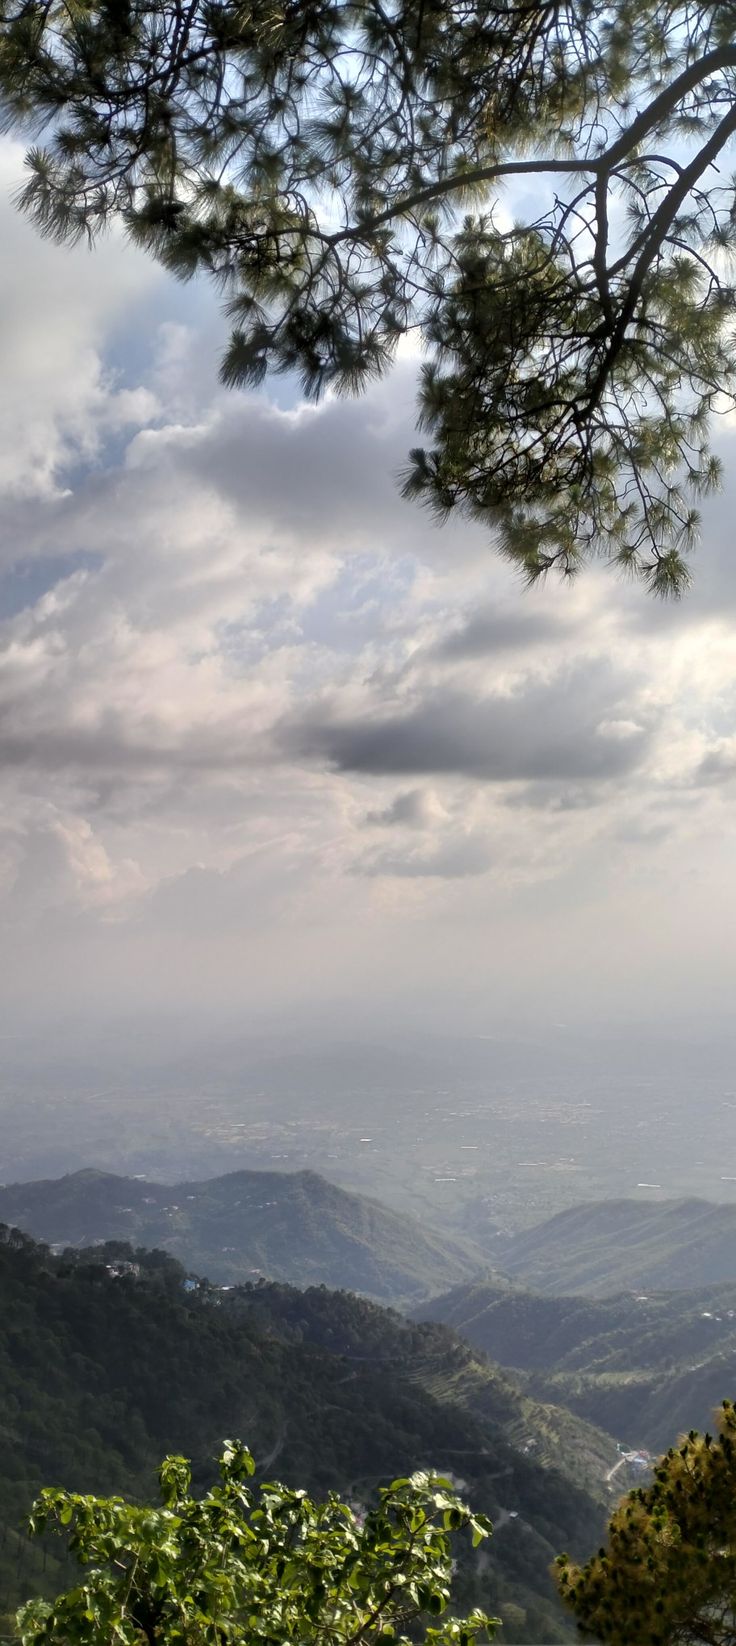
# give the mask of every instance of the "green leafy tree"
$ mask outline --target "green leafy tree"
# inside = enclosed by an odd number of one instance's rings
[[[617,1508],[609,1524],[608,1543],[581,1570],[562,1555],[557,1565],[560,1594],[571,1607],[585,1636],[616,1646],[712,1646],[732,1646],[736,1638],[736,1411],[732,1403],[724,1400],[717,1438],[691,1432],[678,1448],[670,1449],[657,1465],[653,1485],[630,1493]]]
[[[113,218],[181,277],[205,271],[222,287],[234,326],[222,373],[228,384],[257,384],[267,371],[298,371],[310,396],[332,384],[350,393],[388,368],[401,336],[416,330],[429,350],[420,390],[420,413],[430,444],[412,453],[404,487],[443,515],[457,507],[488,523],[501,550],[534,579],[553,566],[569,575],[591,554],[602,553],[661,593],[681,591],[697,526],[696,499],[720,478],[707,438],[711,415],[735,403],[734,288],[730,274],[736,227],[729,149],[736,131],[736,16],[730,0],[0,0],[0,92],[6,125],[30,128],[34,136],[22,202],[45,232],[65,240],[94,234]]]
[[[489,1534],[490,1524],[459,1501],[449,1481],[422,1473],[395,1482],[381,1492],[378,1505],[362,1517],[333,1495],[319,1505],[302,1492],[267,1483],[255,1495],[245,1482],[255,1469],[251,1453],[238,1442],[227,1442],[220,1461],[220,1483],[200,1500],[190,1495],[190,1469],[184,1457],[168,1457],[159,1470],[162,1508],[137,1507],[118,1497],[104,1499],[45,1489],[34,1507],[31,1530],[42,1533],[53,1524],[67,1532],[70,1548],[84,1569],[81,1583],[51,1603],[34,1599],[21,1610],[18,1621],[22,1646],[162,1646],[177,1642],[191,1646],[220,1646],[234,1638],[270,1646],[293,1641],[316,1646],[407,1646],[423,1618],[426,1646],[473,1646],[492,1635],[495,1622],[480,1611],[439,1621],[450,1599],[452,1533],[468,1527],[476,1545]]]

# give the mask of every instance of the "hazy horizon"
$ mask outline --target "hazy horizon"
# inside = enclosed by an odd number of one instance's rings
[[[634,1026],[547,1029],[540,1024],[462,1034],[355,1023],[325,1037],[319,1023],[253,1032],[223,1019],[216,1030],[150,1016],[84,1032],[68,1023],[47,1039],[18,1036],[4,1040],[0,1098],[0,1184],[59,1177],[84,1167],[171,1183],[211,1178],[242,1169],[285,1173],[307,1169],[442,1228],[483,1240],[488,1229],[515,1230],[583,1201],[700,1199],[736,1204],[734,1033],[712,1027],[706,1039],[657,1035]]]

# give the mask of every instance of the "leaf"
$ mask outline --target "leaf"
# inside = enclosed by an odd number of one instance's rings
[[[29,1646],[88,1646],[90,1627],[102,1639],[133,1643],[136,1616],[156,1617],[156,1646],[201,1642],[215,1630],[219,1641],[241,1640],[244,1617],[254,1640],[270,1646],[294,1640],[307,1642],[326,1632],[337,1646],[358,1638],[379,1609],[378,1637],[385,1646],[418,1630],[423,1617],[438,1616],[447,1607],[448,1539],[430,1519],[436,1511],[434,1477],[423,1473],[382,1493],[380,1509],[369,1512],[362,1527],[351,1511],[334,1497],[317,1505],[303,1492],[264,1483],[255,1499],[237,1485],[242,1472],[250,1473],[251,1455],[239,1442],[227,1442],[220,1460],[222,1484],[200,1500],[179,1496],[189,1485],[189,1466],[185,1458],[166,1458],[159,1472],[163,1498],[177,1501],[178,1511],[128,1505],[121,1499],[41,1495],[35,1516],[45,1501],[56,1504],[60,1523],[68,1526],[76,1509],[73,1543],[86,1567],[86,1583],[61,1596],[52,1610],[24,1609],[21,1638]],[[448,1510],[463,1524],[471,1514],[448,1487]]]

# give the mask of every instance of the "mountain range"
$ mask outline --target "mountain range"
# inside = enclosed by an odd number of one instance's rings
[[[303,1286],[315,1283],[354,1290],[383,1301],[410,1303],[477,1273],[485,1267],[483,1256],[467,1241],[437,1234],[414,1219],[361,1195],[340,1189],[312,1171],[288,1173],[243,1170],[206,1180],[170,1185],[84,1169],[58,1179],[0,1186],[0,1219],[56,1247],[82,1247],[115,1238],[166,1250],[198,1274],[230,1285],[261,1276]]]
[[[114,1241],[160,1249],[219,1286],[238,1287],[259,1277],[304,1288],[314,1284],[356,1292],[450,1327],[495,1363],[509,1369],[518,1393],[558,1414],[553,1424],[545,1413],[543,1443],[527,1412],[521,1424],[543,1462],[571,1453],[560,1412],[653,1453],[669,1445],[680,1429],[708,1426],[715,1405],[736,1383],[736,1208],[697,1201],[647,1203],[623,1201],[578,1206],[516,1236],[496,1237],[491,1250],[499,1269],[489,1269],[487,1256],[469,1242],[439,1235],[414,1219],[329,1183],[315,1173],[240,1172],[171,1186],[87,1169],[59,1179],[0,1187],[0,1217],[60,1249]],[[488,1378],[469,1365],[454,1374],[452,1397],[488,1413]],[[605,1472],[600,1449],[593,1466],[579,1474],[587,1488]],[[321,1347],[335,1347],[328,1334]]]
[[[649,1290],[691,1289],[736,1279],[736,1205],[689,1199],[658,1201],[611,1200],[578,1205],[524,1231],[490,1240],[490,1252],[497,1267],[536,1291],[560,1294],[581,1293],[602,1297],[627,1289],[642,1292]]]
[[[599,1300],[581,1296],[540,1295],[479,1282],[462,1285],[421,1307],[416,1314],[449,1325],[477,1348],[508,1369],[530,1396],[560,1404],[617,1436],[629,1447],[645,1448],[655,1453],[667,1448],[681,1431],[712,1426],[714,1407],[736,1387],[736,1280],[716,1286],[664,1293],[624,1293]]]
[[[60,1178],[0,1186],[0,1219],[54,1245],[84,1247],[102,1240],[118,1239],[167,1250],[194,1271],[223,1284],[237,1284],[260,1275],[300,1286],[316,1283],[355,1290],[381,1301],[410,1305],[482,1275],[498,1288],[519,1287],[540,1294],[604,1298],[622,1292],[692,1290],[736,1280],[736,1206],[693,1199],[658,1202],[619,1200],[581,1204],[516,1234],[486,1234],[483,1243],[442,1231],[359,1193],[337,1187],[312,1170],[289,1172],[246,1170],[171,1185],[87,1168]]]
[[[462,1599],[500,1611],[508,1642],[571,1638],[547,1572],[561,1546],[585,1556],[616,1496],[637,1479],[631,1452],[663,1450],[685,1429],[708,1426],[713,1407],[736,1385],[736,1209],[699,1202],[616,1202],[577,1207],[516,1236],[496,1237],[489,1257],[469,1242],[444,1236],[361,1195],[336,1188],[315,1173],[240,1172],[171,1186],[87,1169],[59,1179],[0,1188],[0,1249],[0,1614],[26,1593],[71,1580],[56,1548],[31,1549],[16,1531],[36,1489],[47,1480],[86,1490],[150,1494],[156,1460],[169,1449],[193,1456],[196,1482],[205,1483],[223,1434],[240,1433],[253,1447],[262,1469],[319,1493],[335,1488],[361,1501],[392,1475],[430,1464],[452,1474],[497,1527],[482,1573],[472,1564],[461,1569]],[[409,1317],[382,1305],[398,1301]]]

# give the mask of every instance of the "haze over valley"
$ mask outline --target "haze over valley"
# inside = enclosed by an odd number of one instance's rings
[[[515,1230],[582,1201],[605,1198],[674,1199],[687,1195],[736,1204],[736,1038],[720,1023],[704,1039],[688,1033],[648,1035],[637,1026],[575,1033],[565,1028],[460,1036],[390,1032],[374,1038],[300,1035],[242,1035],[231,1023],[205,1036],[182,1024],[178,1037],[143,1020],[103,1033],[77,1033],[76,1044],[53,1030],[38,1043],[19,1036],[3,1041],[0,1155],[0,1183],[56,1176],[88,1166],[171,1182],[244,1168],[274,1171],[316,1170],[335,1183],[411,1211],[428,1221],[484,1240],[494,1228]],[[693,1114],[698,1112],[697,1144],[693,1148]]]

